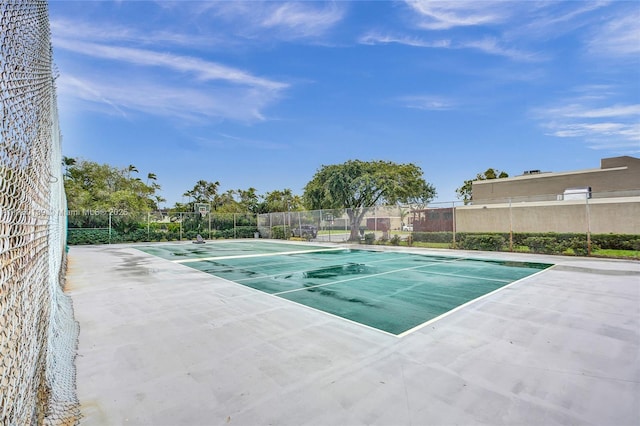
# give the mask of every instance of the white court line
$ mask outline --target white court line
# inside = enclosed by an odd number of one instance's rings
[[[289,290],[272,294],[276,295],[315,288],[351,281],[369,278],[403,271],[420,269],[421,268],[464,260],[468,260],[465,258],[457,258],[453,260],[430,263],[407,268],[397,269],[380,273],[346,279],[297,289]],[[458,278],[463,278],[495,282],[510,283],[513,281],[506,279],[490,278],[486,278],[478,276],[473,276],[429,271],[423,271],[430,275],[448,276]],[[256,279],[265,278],[264,276],[255,278]],[[273,276],[283,275],[282,273]]]
[[[397,269],[380,273],[357,277],[341,280],[335,281],[328,283],[296,289],[275,293],[271,294],[278,295],[315,288],[351,281],[365,279],[378,276],[386,275],[403,271],[413,270],[417,269],[422,268],[436,264],[448,263],[453,262],[460,260],[461,259],[454,259],[456,260],[435,263],[431,263],[424,265],[420,265],[412,267]]]
[[[279,276],[295,274],[318,270],[318,268],[313,269],[306,269],[282,272],[280,272],[273,274],[264,274],[256,277],[244,278],[238,279],[237,282],[245,282],[253,280],[257,280],[267,278],[274,278]],[[362,260],[357,258],[353,258],[347,263],[340,263],[336,264],[334,263],[324,266],[320,266],[323,268],[329,268],[333,266],[343,266],[346,264],[351,264]],[[364,262],[366,265],[397,261],[397,259],[388,258],[390,259],[385,259],[373,260]],[[242,267],[234,267],[234,269],[247,269],[256,265],[249,265]],[[443,263],[450,262],[450,260],[446,261],[433,261],[428,265],[439,263]],[[269,266],[273,264],[261,264],[260,267]],[[281,263],[273,263],[276,264],[283,264]]]
[[[397,335],[398,338],[401,338],[416,331],[425,327],[470,305],[480,300],[488,297],[504,289],[512,286],[525,280],[535,276],[544,272],[554,267],[555,265],[550,266],[552,267],[546,268],[528,276],[522,278],[511,283],[498,288],[490,292],[480,296],[454,308],[442,314]]]
[[[488,297],[506,288],[542,273],[556,266],[552,266],[498,288],[490,292],[480,296],[454,308],[442,314],[416,326],[401,333],[396,334],[314,307],[303,303],[288,299],[279,297],[279,300],[284,300],[292,303],[304,308],[316,311],[323,314],[375,331],[398,338],[404,337],[452,314],[480,300]],[[445,261],[435,261],[428,264],[394,270],[362,277],[357,277],[314,286],[274,293],[270,293],[242,284],[238,281],[231,280],[218,276],[213,273],[202,272],[214,276],[218,279],[241,286],[249,290],[251,294],[233,297],[249,297],[260,294],[275,297],[287,293],[330,285],[338,283],[388,274],[406,270],[413,270],[444,263],[450,263],[458,261],[471,260],[478,260],[473,258],[460,257]],[[251,257],[274,256],[284,254],[291,254],[310,253],[322,251],[339,250],[343,250],[346,248],[330,248],[325,250],[301,251],[248,255],[240,255],[201,259],[188,259],[173,261],[175,263],[181,263],[194,262],[204,260],[243,258]],[[507,280],[491,279],[474,276],[466,276],[451,274],[432,272],[426,273],[437,275],[444,275],[503,282],[510,282]],[[375,262],[381,262],[390,260],[389,258]],[[283,275],[281,273],[273,276]]]
[[[186,263],[213,260],[242,259],[240,258],[267,257],[272,256],[289,255],[298,254],[313,253],[329,251],[340,251],[346,249],[342,247],[337,248],[330,248],[315,250],[304,250],[283,252],[271,253],[250,254],[244,255],[234,255],[213,257],[201,258],[180,259],[176,260],[172,260],[172,262],[177,263]]]

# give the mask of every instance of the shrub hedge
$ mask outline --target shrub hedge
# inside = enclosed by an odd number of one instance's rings
[[[513,233],[513,247],[527,247],[531,252],[549,254],[561,254],[570,249],[577,255],[587,255],[587,234],[565,233]],[[503,251],[509,249],[509,233],[464,233],[460,232],[455,235],[456,240],[455,245],[457,249]],[[640,235],[620,234],[591,234],[591,240],[592,250],[604,249],[621,250],[633,250],[640,251]],[[431,243],[449,243],[453,248],[453,232],[415,232],[411,234],[412,241]]]
[[[168,229],[140,228],[132,227],[126,231],[113,229],[110,234],[108,228],[68,228],[67,243],[71,245],[120,243],[127,242],[180,241],[179,225]],[[586,234],[566,233],[513,233],[513,247],[526,247],[530,252],[549,254],[561,254],[570,249],[577,255],[587,255],[587,241]],[[460,232],[455,235],[457,248],[470,250],[509,251],[509,233],[464,233]],[[620,234],[591,234],[592,249],[631,250],[640,251],[640,235]],[[213,231],[210,237],[207,232],[200,232],[203,237],[220,239],[239,238],[253,238],[258,229],[254,226],[236,226],[235,233],[233,228]],[[453,232],[413,232],[410,236],[412,242],[439,243],[448,243],[453,248]],[[288,227],[276,226],[272,228],[272,238],[285,239],[285,232]],[[199,232],[190,230],[182,233],[182,240],[194,240]],[[364,235],[364,244],[375,244],[375,234],[368,233]],[[394,236],[389,243],[399,245],[399,237]]]
[[[142,242],[175,241],[180,241],[180,231],[135,229],[125,233],[112,229],[110,234],[108,228],[98,228],[94,229],[86,228],[69,228],[67,235],[67,245],[105,244],[111,243]],[[256,226],[239,226],[234,229],[218,230],[212,231],[212,238],[220,239],[241,238],[253,238],[255,232],[259,232]],[[208,232],[188,231],[182,232],[182,240],[188,241],[195,240],[199,232],[205,238],[209,238]]]

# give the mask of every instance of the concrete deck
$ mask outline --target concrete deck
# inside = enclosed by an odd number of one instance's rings
[[[133,246],[71,246],[67,286],[80,327],[76,382],[85,425],[437,425],[501,424],[548,425],[559,424],[640,425],[640,262],[500,253],[466,252],[469,256],[555,263],[555,268],[527,278],[401,339],[135,250]],[[423,250],[443,254],[443,250]]]

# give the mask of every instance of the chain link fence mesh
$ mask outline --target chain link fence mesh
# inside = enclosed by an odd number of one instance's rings
[[[0,291],[0,425],[59,424],[78,424],[80,414],[76,393],[74,360],[79,329],[74,319],[70,298],[63,293],[65,265],[66,231],[66,208],[61,165],[61,153],[47,1],[3,0],[0,4]]]

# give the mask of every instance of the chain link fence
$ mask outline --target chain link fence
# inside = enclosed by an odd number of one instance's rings
[[[412,213],[414,208],[406,206],[375,206],[356,209],[335,209],[270,213],[258,215],[258,228],[261,238],[300,238],[310,240],[333,242],[341,242],[366,240],[389,240],[393,238],[406,238],[411,235],[413,219]]]
[[[131,212],[119,210],[105,211],[84,210],[80,211],[69,211],[68,222],[68,244],[108,244],[130,242],[153,242],[194,240],[199,235],[206,239],[233,238],[254,238],[257,231],[257,220],[255,214],[247,213],[205,213],[157,211],[147,212]]]
[[[56,424],[77,424],[80,414],[76,395],[74,362],[79,327],[74,320],[70,298],[63,293],[65,265],[66,229],[65,201],[61,167],[61,155],[47,3],[43,1],[0,1],[0,425]]]
[[[258,216],[258,229],[261,237],[278,239],[299,238],[316,241],[337,242],[362,242],[369,244],[411,245],[415,243],[427,243],[434,247],[488,250],[515,250],[554,253],[563,253],[570,249],[576,254],[591,254],[594,241],[600,248],[640,251],[640,198],[637,191],[575,194],[571,197],[543,196],[501,200],[485,204],[463,205],[459,202],[432,203],[426,206],[380,206],[365,208],[285,212],[262,214]]]

